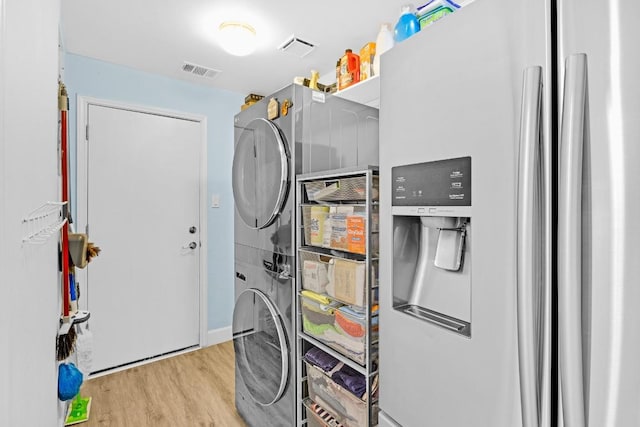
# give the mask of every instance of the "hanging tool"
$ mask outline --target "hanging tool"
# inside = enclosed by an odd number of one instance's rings
[[[61,227],[61,263],[62,277],[61,281],[62,293],[62,317],[57,339],[57,358],[59,361],[68,358],[72,352],[76,337],[76,332],[69,312],[70,296],[69,259],[68,220]],[[68,168],[68,146],[67,142],[68,104],[68,100],[66,88],[62,82],[59,82],[58,106],[60,111],[61,132],[60,151],[62,198],[62,202],[65,203],[64,210],[65,217],[69,219]]]

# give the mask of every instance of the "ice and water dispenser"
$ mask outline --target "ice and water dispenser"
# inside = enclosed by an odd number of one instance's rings
[[[392,167],[393,265],[393,309],[467,337],[471,337],[471,240],[472,236],[471,205],[471,157],[463,157],[430,162]]]

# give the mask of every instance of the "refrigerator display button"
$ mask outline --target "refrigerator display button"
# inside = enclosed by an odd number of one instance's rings
[[[425,213],[425,208],[418,208],[417,212],[418,214],[422,214]]]

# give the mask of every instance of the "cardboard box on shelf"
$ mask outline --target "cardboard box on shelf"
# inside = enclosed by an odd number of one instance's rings
[[[366,228],[366,220],[364,216],[360,215],[351,215],[346,217],[347,233],[347,251],[362,254],[366,254],[366,236],[365,232]]]
[[[373,69],[373,65],[374,59],[376,52],[376,43],[372,42],[369,42],[364,45],[360,51],[360,79],[361,81],[371,77],[374,75]]]
[[[252,93],[252,94],[247,95],[245,98],[245,103],[247,104],[252,102],[254,103],[264,98],[264,96],[255,94]]]
[[[353,206],[335,206],[335,212],[330,213],[331,223],[331,236],[330,247],[334,249],[348,250],[347,237],[348,239],[347,228],[347,217],[353,214],[354,210]]]

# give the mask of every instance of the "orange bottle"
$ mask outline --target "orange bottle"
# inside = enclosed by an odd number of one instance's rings
[[[360,81],[360,59],[358,55],[353,53],[351,49],[346,49],[344,54],[340,60],[340,73],[338,85],[338,90],[344,89]]]

